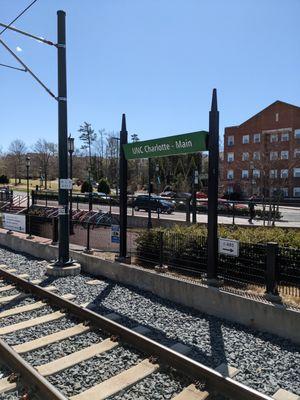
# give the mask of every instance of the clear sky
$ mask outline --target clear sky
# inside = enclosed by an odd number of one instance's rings
[[[76,138],[79,125],[84,121],[90,122],[96,130],[104,128],[108,131],[119,131],[123,111],[127,116],[127,126],[129,133],[137,133],[141,139],[146,139],[194,131],[208,128],[208,116],[212,88],[217,87],[220,113],[220,134],[225,126],[238,124],[276,100],[280,100],[300,105],[300,23],[300,0],[40,0],[14,25],[19,28],[56,41],[56,11],[61,8],[67,12],[68,102],[69,130]],[[0,128],[1,146],[5,150],[11,141],[17,138],[23,139],[29,147],[39,138],[43,137],[50,141],[57,141],[57,104],[27,73],[0,68],[0,109],[1,121]],[[56,65],[56,49],[7,30],[1,37],[15,50],[19,48],[18,54],[53,91],[57,94]],[[8,23],[24,8],[29,4],[31,0],[0,0],[0,22]],[[17,64],[0,45],[0,63]]]

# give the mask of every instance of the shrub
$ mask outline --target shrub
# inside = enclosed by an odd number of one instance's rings
[[[98,187],[98,192],[103,192],[101,193],[109,194],[110,192],[110,187],[106,179],[102,178],[99,182]]]
[[[9,182],[9,180],[7,176],[3,174],[0,176],[0,183],[3,184],[8,184]]]
[[[92,184],[90,182],[86,181],[85,180],[81,186],[81,193],[92,192],[93,190]]]

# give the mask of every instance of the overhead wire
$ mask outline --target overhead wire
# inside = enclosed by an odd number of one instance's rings
[[[17,17],[15,17],[0,33],[1,36],[16,20],[17,20],[33,6],[38,0],[33,0],[22,12],[17,15]]]

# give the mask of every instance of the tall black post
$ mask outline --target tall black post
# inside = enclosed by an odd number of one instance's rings
[[[26,171],[27,187],[27,211],[29,210],[30,202],[29,186],[29,166],[27,163],[26,167]]]
[[[151,171],[151,158],[149,158],[148,161],[148,217],[147,228],[150,229],[152,228],[151,208]]]
[[[58,32],[57,30],[58,38],[57,42],[58,54],[58,137],[59,159],[59,180],[68,178],[68,149],[67,142],[68,138],[67,129],[67,93],[66,70],[66,38],[65,15],[64,11],[57,11]],[[69,262],[69,226],[68,203],[68,189],[62,189],[59,183],[59,240],[58,265],[63,266]]]
[[[73,185],[71,190],[70,188],[70,208],[69,206],[70,214],[70,222],[69,220],[70,226],[70,235],[72,235],[74,234],[72,217],[73,211]],[[73,151],[70,151],[70,179],[73,179]]]
[[[126,117],[124,113],[122,116],[122,124],[120,134],[120,144],[119,179],[120,191],[119,195],[120,201],[119,213],[120,227],[120,241],[119,254],[118,261],[126,261],[127,257],[127,173],[128,163],[125,157],[125,154],[123,149],[123,145],[128,143],[128,133],[126,129]]]
[[[213,89],[211,109],[209,116],[209,125],[208,146],[209,154],[208,198],[208,238],[207,236],[208,249],[207,283],[215,286],[218,282],[217,279],[218,257],[218,183],[219,161],[219,114],[217,104],[217,93],[216,89]]]

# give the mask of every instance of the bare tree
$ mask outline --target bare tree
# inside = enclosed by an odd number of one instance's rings
[[[26,145],[22,140],[18,139],[17,139],[12,142],[11,143],[8,150],[8,155],[11,161],[12,161],[14,180],[15,178],[15,185],[17,185],[18,180],[21,184],[21,174],[23,163],[24,156],[26,153]]]
[[[57,152],[57,147],[56,143],[48,142],[44,139],[40,139],[34,144],[33,149],[36,154],[36,159],[42,174],[44,175],[45,181],[45,189],[47,189],[47,185],[49,173],[49,169],[53,158]]]

